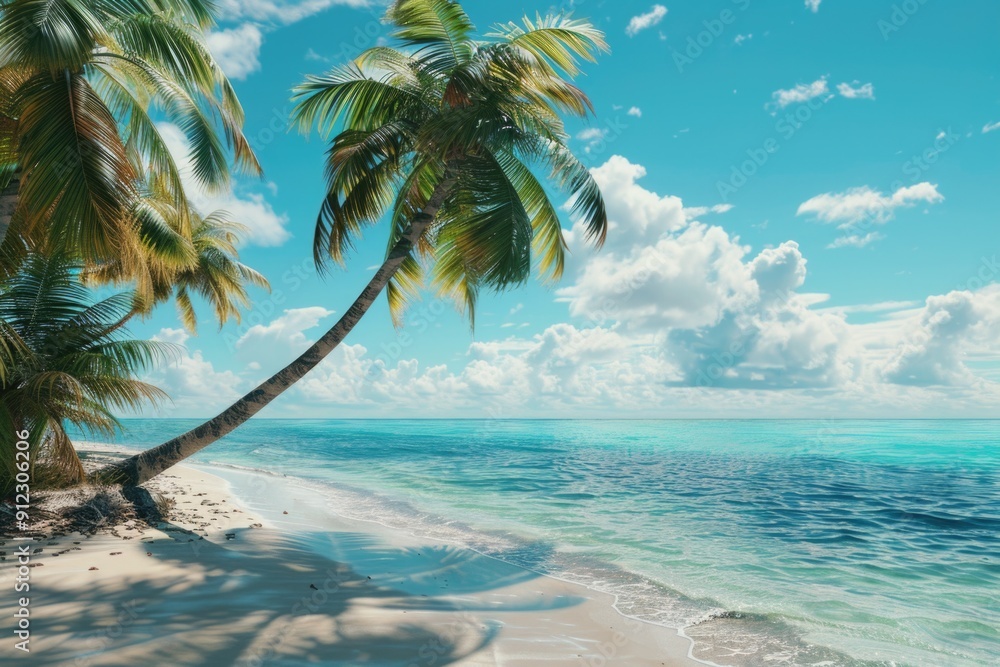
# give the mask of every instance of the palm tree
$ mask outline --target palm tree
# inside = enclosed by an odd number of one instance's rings
[[[268,280],[258,272],[239,261],[238,245],[240,236],[247,231],[246,226],[231,220],[227,211],[217,211],[203,217],[194,207],[190,206],[185,218],[190,222],[189,237],[170,224],[184,217],[176,214],[170,202],[148,198],[143,201],[143,209],[138,217],[142,242],[143,261],[136,267],[129,267],[119,260],[105,263],[84,272],[84,283],[97,286],[105,284],[131,284],[135,286],[134,315],[147,315],[158,305],[174,297],[182,324],[191,334],[196,331],[197,319],[192,298],[195,294],[211,305],[220,327],[231,319],[239,323],[241,319],[241,309],[251,305],[247,289],[249,285],[270,289]]]
[[[326,167],[328,191],[316,225],[314,252],[318,266],[342,260],[364,227],[388,219],[388,250],[383,264],[341,319],[302,355],[210,421],[174,439],[101,471],[101,479],[139,485],[237,428],[312,369],[341,342],[386,287],[395,321],[421,285],[426,270],[438,291],[453,296],[471,318],[480,289],[500,290],[524,283],[535,264],[545,278],[558,278],[563,268],[564,242],[557,212],[532,168],[541,166],[573,197],[573,209],[598,245],[603,242],[608,222],[602,195],[587,168],[568,150],[560,112],[583,116],[592,108],[586,95],[568,80],[578,74],[580,59],[592,61],[606,46],[602,34],[586,22],[558,16],[501,25],[484,39],[473,39],[474,27],[459,4],[448,0],[397,0],[385,16],[402,48],[376,47],[322,76],[310,77],[296,89],[296,118],[303,129],[317,125],[325,137],[333,134]]]
[[[125,339],[120,323],[132,310],[133,295],[123,292],[92,304],[89,291],[78,281],[80,262],[65,256],[29,255],[16,276],[0,286],[0,369],[0,489],[0,498],[13,490],[16,470],[14,433],[27,429],[34,484],[82,482],[86,475],[64,428],[65,422],[110,436],[119,425],[112,411],[137,408],[165,397],[159,389],[135,379],[136,373],[171,356],[174,347],[166,343]]]
[[[206,0],[129,0],[123,3],[100,0],[5,0],[0,7],[0,275],[12,275],[27,252],[37,249],[69,251],[89,264],[117,260],[127,267],[139,267],[143,253],[137,218],[148,173],[158,180],[182,217],[188,210],[180,173],[153,119],[156,112],[183,129],[191,144],[190,159],[193,177],[205,189],[217,190],[228,186],[229,147],[238,169],[259,174],[258,162],[242,132],[243,113],[232,86],[205,46],[204,31],[213,24],[212,5]],[[183,216],[178,226],[185,233],[190,223]]]

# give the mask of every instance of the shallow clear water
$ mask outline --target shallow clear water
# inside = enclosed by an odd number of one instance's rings
[[[400,526],[428,536],[458,540],[497,557],[616,593],[622,612],[680,628],[695,641],[695,655],[725,665],[995,665],[1000,655],[1000,421],[332,421],[255,420],[196,457],[201,462],[245,466],[312,480],[338,513]],[[147,447],[181,433],[198,421],[131,420],[120,444]]]

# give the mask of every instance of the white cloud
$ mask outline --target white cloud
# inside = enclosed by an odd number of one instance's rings
[[[937,186],[928,182],[922,182],[911,186],[901,187],[889,196],[867,186],[850,189],[841,193],[825,193],[814,197],[801,204],[797,211],[797,215],[812,215],[823,222],[837,223],[840,228],[846,229],[864,220],[874,223],[884,223],[894,216],[896,209],[903,207],[911,207],[918,203],[934,204],[943,201],[944,197],[937,191]]]
[[[814,13],[818,12],[819,8],[821,4],[822,0],[805,0],[805,6],[809,9]]]
[[[837,249],[847,247],[863,248],[873,242],[884,238],[883,234],[876,232],[870,232],[864,235],[852,234],[843,236],[836,239],[827,246],[828,249]]]
[[[844,314],[865,313],[877,313],[891,311],[898,312],[921,306],[921,302],[917,301],[886,301],[868,304],[859,304],[844,306],[832,306],[816,310],[819,312],[824,312]]]
[[[185,348],[190,336],[181,329],[164,328],[151,338],[157,341],[162,341],[185,347],[183,353],[174,361],[150,372],[143,380],[163,389],[173,400],[154,410],[156,415],[165,416],[173,414],[196,415],[207,415],[225,407],[241,396],[242,379],[231,371],[217,371],[211,362],[205,359],[201,351],[192,352]]]
[[[992,123],[988,123],[983,127],[982,132],[983,134],[991,132],[1000,129],[1000,121]]]
[[[929,297],[923,310],[905,327],[909,333],[884,368],[884,376],[888,382],[921,386],[942,385],[966,385],[976,383],[978,379],[964,363],[964,357],[978,348],[984,348],[996,355],[994,344],[1000,334],[1000,285],[994,284],[975,291],[954,291],[945,295]]]
[[[604,195],[609,219],[609,231],[605,248],[611,251],[621,248],[629,248],[641,244],[647,245],[656,241],[666,232],[678,229],[685,224],[684,208],[679,197],[671,196],[660,196],[640,186],[636,182],[647,174],[643,166],[629,162],[626,158],[614,155],[602,165],[591,170]],[[586,248],[581,227],[575,226],[567,232],[567,240],[576,255],[582,253]]]
[[[634,36],[641,31],[659,24],[666,15],[668,10],[664,5],[653,5],[649,12],[632,17],[627,26],[625,32],[630,36]]]
[[[209,31],[207,38],[208,48],[225,73],[232,79],[243,80],[260,69],[260,49],[264,42],[264,34],[277,28],[295,23],[336,5],[361,8],[371,5],[370,0],[222,0],[216,4],[219,11],[219,17],[223,22],[240,23],[236,27]],[[327,60],[310,48],[305,59]]]
[[[638,106],[633,106],[628,110],[627,115],[639,118],[642,117],[642,111]]]
[[[362,345],[342,345],[296,386],[294,400],[297,405],[335,405],[377,409],[389,403],[397,410],[426,414],[428,401],[444,401],[457,414],[486,414],[496,417],[513,410],[559,414],[568,409],[587,410],[599,405],[620,409],[636,405],[660,383],[670,378],[670,365],[647,346],[643,346],[613,330],[599,327],[581,329],[567,323],[555,324],[533,337],[470,344],[467,363],[455,373],[440,365],[422,369],[415,359],[394,359],[385,354],[373,355]]]
[[[603,143],[608,133],[607,129],[593,127],[589,127],[577,133],[576,138],[587,143],[584,149],[588,153],[595,149]]]
[[[710,207],[684,207],[685,216],[689,221],[701,217],[710,213],[717,214],[721,214],[726,213],[733,209],[734,205],[726,203],[724,204],[717,204]]]
[[[610,249],[590,258],[581,269],[574,284],[557,290],[558,299],[569,303],[571,315],[594,322],[621,321],[631,327],[643,329],[671,327],[693,328],[716,323],[726,309],[753,298],[746,268],[741,261],[747,250],[720,228],[694,223],[678,233],[668,235],[651,245],[636,244],[626,252],[617,253]]]
[[[826,77],[822,77],[809,84],[799,84],[790,89],[780,89],[772,93],[772,104],[780,108],[784,108],[792,104],[807,102],[815,98],[828,94],[829,90],[828,82]]]
[[[509,314],[511,316],[518,313],[519,312],[524,308],[524,304],[523,303],[519,303],[510,309]]]
[[[157,127],[161,134],[165,143],[178,164],[188,197],[197,209],[204,214],[217,210],[224,210],[230,213],[234,220],[248,227],[249,233],[246,240],[258,246],[279,246],[292,237],[286,228],[289,219],[284,215],[276,213],[263,194],[251,192],[241,195],[234,191],[219,193],[206,193],[193,178],[190,156],[190,145],[182,130],[172,123],[158,123]]]
[[[644,169],[617,155],[591,171],[606,195],[611,227],[607,246],[600,254],[586,253],[579,243],[583,230],[578,221],[569,234],[575,262],[580,261],[573,284],[557,290],[557,299],[568,303],[571,315],[601,326],[617,323],[633,335],[656,335],[665,341],[661,352],[674,362],[675,386],[691,385],[780,387],[795,386],[828,386],[853,375],[855,366],[842,317],[810,311],[811,297],[796,292],[805,279],[805,261],[796,243],[789,241],[749,258],[749,249],[719,226],[709,226],[691,219],[710,209],[686,209],[679,198],[651,193],[636,182],[646,174]]]
[[[218,63],[230,79],[241,80],[260,69],[259,54],[263,41],[263,35],[259,27],[251,23],[245,23],[235,28],[212,31],[207,35],[207,45]]]
[[[859,82],[855,81],[853,85],[845,82],[838,84],[837,89],[841,96],[850,99],[875,99],[874,92],[874,88],[872,83],[867,83],[859,86]]]
[[[278,27],[292,24],[336,5],[348,6],[358,8],[369,6],[371,0],[222,0],[216,4],[221,21],[240,24],[235,27],[210,31],[207,36],[207,43],[217,62],[231,79],[242,80],[260,69],[259,56],[265,33],[272,31]],[[306,55],[307,59],[327,60],[311,49]]]
[[[995,343],[1000,335],[1000,285],[929,298],[921,309],[906,301],[823,307],[830,295],[805,292],[809,264],[794,240],[755,252],[723,228],[696,220],[712,210],[687,208],[678,197],[660,194],[640,184],[647,170],[618,155],[591,170],[607,198],[611,229],[606,247],[599,254],[586,249],[580,220],[567,234],[573,252],[567,265],[567,285],[556,294],[578,320],[551,325],[537,335],[471,343],[461,364],[424,366],[406,354],[406,345],[384,345],[373,351],[360,344],[342,345],[277,402],[282,415],[299,416],[427,415],[428,405],[436,406],[434,417],[589,416],[919,416],[990,415],[1000,399],[1000,384],[981,377],[981,362],[1000,363]],[[250,328],[238,344],[241,356],[258,347],[253,359],[285,362],[309,343],[308,332],[332,313],[323,307],[290,309],[266,324]],[[248,377],[216,370],[195,351],[169,379],[169,386],[202,398],[187,402],[199,414],[217,409],[247,389]],[[163,330],[161,338],[185,342],[183,331]],[[504,336],[519,330],[525,323],[502,324]],[[920,194],[919,188],[899,195],[905,203]],[[862,324],[848,323],[848,316],[857,313]],[[519,303],[508,314],[522,312]]]
[[[739,34],[734,38],[734,42],[736,45],[740,45],[744,42],[753,38],[752,32],[747,34]]]
[[[249,348],[262,353],[256,357],[273,355],[277,351],[291,350],[300,353],[312,342],[305,336],[304,331],[314,328],[324,319],[335,312],[317,306],[284,310],[282,315],[276,318],[266,325],[258,324],[251,327],[236,341],[236,348],[245,351]]]

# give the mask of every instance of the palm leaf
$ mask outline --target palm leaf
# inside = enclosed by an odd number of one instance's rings
[[[573,19],[569,16],[551,15],[544,18],[538,15],[533,23],[526,15],[523,19],[524,28],[512,22],[495,26],[495,31],[488,36],[499,38],[527,52],[548,69],[550,74],[554,74],[556,68],[561,69],[567,76],[574,77],[580,73],[579,65],[580,59],[595,63],[597,54],[610,51],[602,33],[587,21]]]
[[[20,156],[23,173],[19,209],[34,230],[45,224],[48,237],[68,247],[75,247],[87,258],[119,255],[133,248],[128,210],[135,193],[134,184],[136,177],[119,136],[115,119],[83,75],[67,73],[63,76],[37,75],[25,83],[19,93],[24,101],[20,124]]]
[[[391,35],[405,44],[417,48],[417,54],[426,66],[439,72],[449,72],[468,60],[473,46],[470,37],[474,27],[459,3],[448,0],[398,0],[390,5],[386,13],[385,20],[397,26]]]

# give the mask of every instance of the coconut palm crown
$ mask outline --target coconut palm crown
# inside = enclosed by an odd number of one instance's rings
[[[79,281],[80,262],[65,256],[30,255],[14,278],[0,284],[0,448],[0,497],[11,490],[15,472],[14,434],[27,430],[32,462],[41,462],[45,469],[31,478],[36,482],[78,482],[84,479],[83,469],[64,428],[67,423],[109,437],[119,425],[114,411],[133,410],[166,397],[159,389],[136,379],[137,374],[173,356],[174,346],[160,342],[128,339],[124,325],[132,313],[133,296],[126,291],[95,302],[89,290]]]
[[[557,279],[563,270],[565,246],[558,214],[535,171],[540,167],[574,199],[573,214],[582,218],[591,239],[601,244],[608,225],[602,196],[586,167],[569,150],[561,114],[584,116],[593,109],[587,96],[568,80],[579,74],[580,60],[590,61],[607,48],[602,33],[587,22],[560,15],[495,26],[485,39],[475,39],[475,28],[459,4],[445,0],[401,0],[391,5],[386,16],[400,47],[380,46],[365,51],[350,63],[309,79],[297,88],[295,118],[305,131],[316,125],[324,136],[334,135],[326,159],[327,193],[316,226],[314,255],[321,268],[330,259],[340,263],[364,227],[385,219],[391,227],[387,245],[391,252],[435,192],[447,184],[441,207],[416,241],[417,253],[406,258],[388,285],[388,297],[397,325],[407,302],[416,296],[429,269],[435,289],[456,299],[472,318],[477,294],[483,288],[502,289],[525,282],[535,264],[544,278]]]

